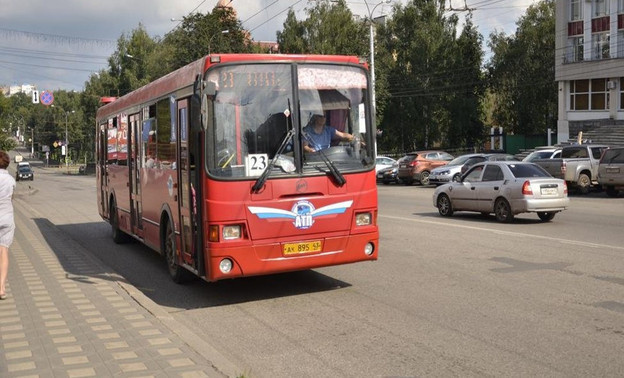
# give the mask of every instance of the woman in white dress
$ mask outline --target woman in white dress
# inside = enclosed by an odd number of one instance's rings
[[[0,300],[7,299],[6,288],[6,282],[8,274],[9,256],[8,258],[9,247],[12,243],[15,229],[12,200],[13,194],[16,184],[14,178],[8,173],[7,168],[10,162],[10,156],[4,151],[0,151]]]

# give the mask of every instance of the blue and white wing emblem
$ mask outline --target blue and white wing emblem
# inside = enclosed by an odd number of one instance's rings
[[[284,219],[293,220],[293,225],[299,229],[306,229],[312,226],[316,217],[335,214],[342,214],[353,204],[353,200],[345,201],[325,206],[317,209],[308,201],[303,200],[295,203],[290,211],[275,208],[250,206],[248,208],[251,213],[256,215],[261,219]]]
[[[345,212],[351,206],[354,201],[350,200],[322,207],[312,211],[311,214],[313,217],[334,214],[341,214]]]
[[[261,219],[276,219],[280,218],[291,219],[295,219],[297,214],[290,211],[273,208],[265,207],[248,207],[249,211],[253,214],[257,215]]]

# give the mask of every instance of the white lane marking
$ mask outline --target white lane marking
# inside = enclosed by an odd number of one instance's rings
[[[530,237],[532,238],[546,240],[568,244],[593,248],[606,248],[624,251],[624,246],[618,246],[577,241],[546,236],[531,234],[508,231],[497,230],[483,227],[479,227],[457,224],[447,223],[420,219],[400,217],[384,215],[378,215],[379,218],[385,218],[397,220],[431,224],[447,227],[452,227],[478,231],[495,233],[501,235],[521,237]]]

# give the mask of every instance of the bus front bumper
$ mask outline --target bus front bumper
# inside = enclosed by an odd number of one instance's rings
[[[296,243],[278,242],[237,247],[213,247],[205,253],[210,257],[206,259],[207,281],[213,281],[240,277],[262,275],[303,270],[370,260],[378,260],[378,232],[347,236],[321,238],[310,241]],[[320,241],[322,245],[321,251],[305,251],[314,247],[314,243]]]

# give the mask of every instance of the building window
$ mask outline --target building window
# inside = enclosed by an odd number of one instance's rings
[[[610,11],[610,0],[594,0],[592,3],[592,18],[607,16],[609,15]]]
[[[607,86],[608,79],[594,79],[590,80],[580,80],[570,81],[570,102],[569,106],[571,111],[577,110],[607,110],[609,102],[609,92]]]
[[[566,62],[580,62],[584,60],[583,56],[584,52],[584,37],[573,37],[568,39],[568,50],[566,58]]]
[[[582,0],[570,0],[570,21],[576,21],[581,20],[583,19],[582,8]],[[624,0],[618,0],[620,1],[624,1]]]
[[[618,13],[624,13],[624,0],[618,0]]]
[[[570,81],[570,110],[589,110],[589,80],[576,80],[574,81]]]
[[[608,98],[607,79],[592,79],[590,91],[591,91],[591,110],[604,110],[608,109]]]
[[[592,59],[605,59],[610,58],[610,39],[609,32],[604,32],[602,33],[594,33],[592,36]]]
[[[620,78],[619,83],[620,81],[620,96],[619,107],[620,109],[624,109],[624,85],[621,84],[624,83],[624,78]]]

